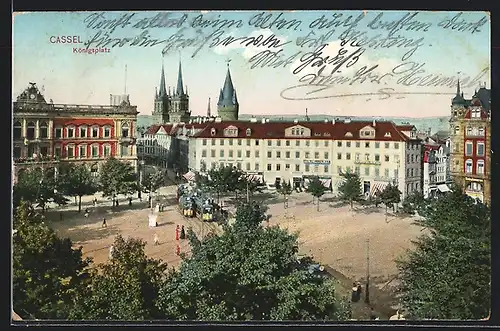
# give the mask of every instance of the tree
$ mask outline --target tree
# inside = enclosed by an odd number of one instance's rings
[[[361,179],[357,173],[346,172],[340,174],[343,179],[338,188],[340,195],[341,200],[349,202],[351,210],[353,209],[353,202],[361,200],[363,196],[361,188]]]
[[[263,228],[260,224],[265,217],[263,210],[256,202],[241,205],[237,211],[235,225],[227,227],[223,234],[206,238],[200,241],[190,232],[190,240],[192,248],[191,256],[183,261],[179,271],[175,273],[171,281],[167,282],[160,291],[158,306],[169,319],[186,320],[210,320],[214,321],[231,320],[336,320],[344,318],[344,312],[334,295],[335,289],[333,281],[308,271],[308,264],[299,262],[297,255],[298,248],[297,237],[277,227]]]
[[[146,190],[146,192],[156,192],[164,183],[165,178],[163,172],[159,170],[156,170],[151,173],[150,173],[144,178],[142,187],[143,186]]]
[[[490,309],[491,289],[491,219],[490,208],[458,191],[454,191],[445,194],[439,198],[430,200],[425,213],[425,217],[415,223],[429,230],[415,242],[415,248],[397,261],[400,272],[402,303],[408,312],[407,317],[414,319],[478,319],[486,317]]]
[[[414,214],[415,211],[421,211],[425,206],[426,200],[424,197],[423,193],[419,191],[414,191],[404,199],[402,205],[404,213],[405,212],[409,214]]]
[[[293,192],[292,186],[291,186],[290,182],[283,182],[283,183],[279,189],[278,190],[279,193],[283,195],[284,201],[284,207],[285,209],[288,208],[288,201],[287,197]]]
[[[116,202],[115,199],[118,194],[131,194],[136,191],[137,183],[137,176],[132,166],[128,163],[119,161],[115,158],[111,157],[104,164],[101,170],[100,177],[100,187],[104,197],[112,197],[114,206]]]
[[[379,196],[381,201],[385,206],[385,213],[386,223],[387,221],[387,217],[388,207],[393,207],[393,205],[398,203],[402,200],[400,199],[401,193],[396,185],[388,184],[382,192],[381,192]]]
[[[312,196],[317,198],[317,209],[319,212],[319,209],[320,197],[324,195],[326,189],[320,179],[316,177],[315,178],[311,180],[308,187],[307,188],[307,192],[311,194]]]
[[[97,268],[93,269],[89,284],[78,288],[73,307],[70,313],[69,319],[102,320],[138,320],[159,319],[164,317],[163,313],[157,309],[155,304],[159,290],[168,277],[167,265],[160,260],[148,258],[144,252],[145,242],[139,239],[131,238],[125,239],[120,235],[115,238],[113,245],[112,259],[108,263],[99,265]]]
[[[78,197],[78,212],[82,211],[81,210],[81,200],[82,196],[87,195],[94,194],[98,189],[96,180],[93,177],[89,169],[84,165],[70,166],[65,172],[61,173],[59,181],[60,181],[62,191],[67,195],[71,196]]]
[[[18,180],[13,189],[13,204],[15,208],[19,205],[21,200],[34,204],[42,208],[42,212],[44,212],[48,203],[53,202],[62,205],[67,203],[67,199],[62,194],[60,190],[60,184],[54,178],[53,174],[43,171],[39,168],[34,168],[36,169],[27,170],[18,176]]]
[[[207,174],[209,188],[217,194],[217,201],[219,204],[220,197],[221,192],[235,192],[240,184],[239,184],[244,176],[243,172],[235,167],[226,166],[208,170],[208,176]]]
[[[77,249],[72,249],[72,243],[70,239],[60,239],[53,230],[44,224],[42,215],[36,212],[28,202],[21,202],[14,217],[13,254],[13,309],[26,319],[66,319],[68,315],[68,308],[71,304],[72,290],[87,278],[86,269],[91,259],[82,259],[81,247]]]

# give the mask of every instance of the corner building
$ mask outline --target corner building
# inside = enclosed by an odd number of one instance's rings
[[[137,117],[137,107],[131,105],[127,96],[121,96],[121,103],[113,105],[86,105],[54,104],[51,99],[48,103],[33,82],[29,87],[19,95],[13,105],[13,176],[14,182],[21,172],[29,169],[38,167],[47,171],[57,174],[60,163],[85,164],[97,176],[102,165],[108,157],[112,157],[128,162],[137,170],[137,161],[135,141],[135,129]]]

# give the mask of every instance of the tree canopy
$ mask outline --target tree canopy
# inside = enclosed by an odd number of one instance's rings
[[[291,194],[293,191],[292,187],[290,183],[291,182],[283,182],[279,189],[277,190],[284,198],[284,205],[286,209],[288,207],[287,196],[291,195]]]
[[[220,194],[224,192],[235,192],[241,187],[241,183],[244,179],[245,175],[241,170],[235,167],[227,166],[222,167],[214,168],[208,171],[206,177],[199,175],[198,180],[201,183],[217,194],[217,200],[221,199],[220,198]]]
[[[326,188],[318,177],[314,177],[312,180],[311,179],[307,188],[307,192],[311,194],[312,196],[317,198],[317,208],[318,212],[319,210],[320,197],[323,196],[326,191]]]
[[[387,214],[387,208],[391,208],[396,204],[398,204],[401,200],[401,193],[396,185],[388,184],[384,189],[378,196],[383,204],[385,205],[386,209],[386,216]]]
[[[416,248],[400,259],[398,263],[402,281],[400,289],[402,296],[402,302],[408,313],[408,317],[415,319],[480,319],[486,317],[490,310],[491,288],[491,217],[489,208],[481,203],[456,190],[445,194],[436,199],[431,199],[425,207],[424,217],[416,223],[427,229],[430,234],[423,234],[415,243]]]
[[[134,238],[125,239],[120,235],[115,238],[113,245],[112,259],[107,263],[98,266],[92,270],[92,276],[89,284],[79,287],[75,298],[73,307],[70,313],[70,319],[97,320],[137,320],[158,319],[164,316],[155,305],[160,288],[168,277],[167,266],[160,260],[148,258],[144,252],[145,242]]]
[[[160,170],[156,170],[146,175],[143,179],[142,187],[147,190],[145,191],[147,192],[154,192],[160,188],[164,183],[165,179],[164,173]]]
[[[175,273],[171,281],[167,282],[161,290],[158,306],[169,318],[183,320],[333,320],[344,319],[344,312],[334,295],[335,289],[333,281],[310,273],[305,264],[301,264],[297,258],[298,245],[296,236],[276,227],[264,228],[259,224],[265,218],[264,209],[253,203],[239,206],[234,226],[228,226],[222,235],[205,238],[202,242],[191,234],[192,255],[184,260],[179,271]]]
[[[131,194],[137,189],[137,176],[133,168],[129,163],[120,161],[115,158],[111,157],[103,164],[100,174],[100,189],[105,197],[112,197],[116,194]]]
[[[353,209],[353,202],[360,201],[363,197],[361,186],[361,180],[358,174],[349,172],[344,172],[340,174],[343,179],[338,188],[339,194],[340,199],[350,203],[350,208]]]
[[[82,258],[81,248],[73,250],[71,240],[58,238],[55,232],[44,224],[43,218],[27,202],[21,202],[14,217],[13,252],[13,309],[26,319],[53,319],[66,318],[71,304],[72,290],[87,277],[86,268],[91,260]]]
[[[98,189],[98,184],[96,180],[92,175],[90,169],[83,165],[69,166],[65,171],[61,173],[59,179],[60,187],[63,193],[70,196],[78,197],[78,211],[81,212],[81,200],[82,196],[94,194]]]

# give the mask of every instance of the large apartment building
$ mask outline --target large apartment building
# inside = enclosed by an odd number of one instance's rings
[[[135,129],[137,114],[137,106],[131,106],[127,96],[120,96],[118,103],[112,95],[111,105],[84,105],[54,104],[51,99],[48,103],[35,84],[30,82],[30,86],[19,95],[13,105],[13,176],[14,182],[19,173],[29,168],[38,167],[56,172],[60,163],[86,164],[96,176],[105,159],[112,156],[121,160],[126,161],[137,167],[137,161],[135,141]]]
[[[363,122],[359,121],[299,122],[242,121],[200,120],[196,123],[167,125],[151,128],[151,133],[156,130],[166,132],[170,139],[168,143],[171,157],[182,171],[205,171],[212,168],[224,165],[234,166],[271,184],[288,180],[293,186],[299,186],[312,177],[319,177],[325,185],[335,192],[340,181],[342,172],[349,171],[358,173],[362,179],[364,195],[368,196],[383,188],[389,183],[397,184],[404,197],[412,192],[422,190],[422,159],[421,140],[416,137],[416,129],[410,125],[397,125],[391,122],[380,121]]]

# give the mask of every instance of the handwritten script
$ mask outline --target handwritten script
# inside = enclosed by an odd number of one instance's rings
[[[390,12],[366,13],[338,12],[303,15],[299,12],[262,12],[251,13],[211,12],[206,13],[186,12],[169,12],[152,14],[132,13],[117,14],[97,12],[89,14],[83,21],[84,26],[91,31],[91,35],[84,43],[84,48],[117,48],[132,47],[145,48],[158,47],[163,55],[184,51],[189,52],[192,58],[203,55],[207,50],[223,53],[225,48],[252,49],[251,55],[246,58],[249,70],[287,68],[297,79],[298,83],[280,92],[283,98],[291,100],[304,100],[348,96],[335,93],[335,86],[374,85],[374,92],[369,94],[385,98],[398,95],[398,87],[412,87],[416,89],[441,87],[454,88],[458,79],[464,87],[475,87],[489,72],[488,66],[476,73],[455,74],[435,72],[419,55],[424,49],[427,54],[440,47],[438,35],[445,37],[455,34],[460,34],[472,40],[484,30],[489,20],[486,14],[473,18],[463,13],[450,13]],[[379,63],[381,58],[390,58],[394,63],[389,68]],[[354,93],[350,96],[361,96],[365,93]]]

